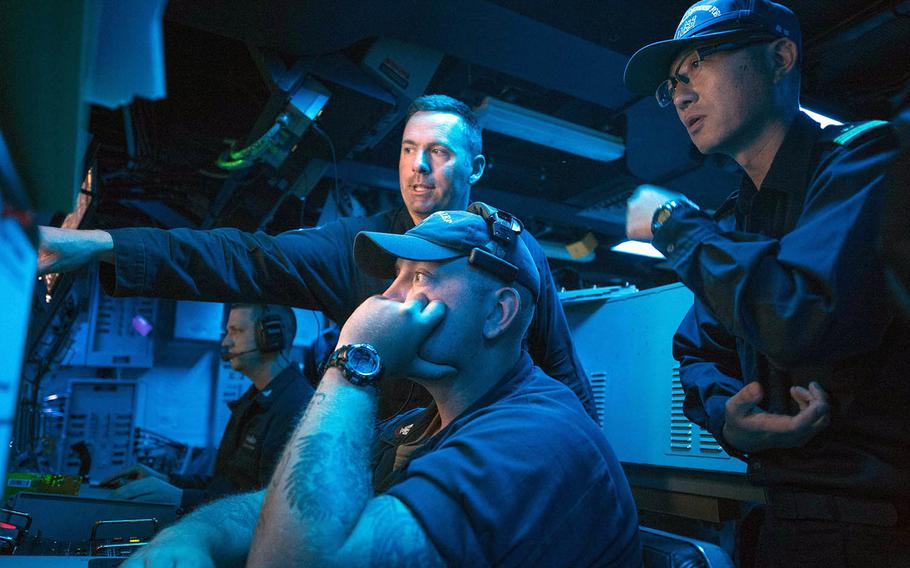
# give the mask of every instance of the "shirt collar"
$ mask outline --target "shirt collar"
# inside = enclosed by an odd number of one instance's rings
[[[391,233],[399,234],[403,234],[415,226],[415,224],[408,211],[406,206],[402,205],[393,213],[391,221],[392,229]]]
[[[228,403],[229,408],[233,410],[242,404],[256,404],[260,407],[266,410],[272,405],[274,399],[281,396],[282,392],[296,379],[299,374],[295,368],[299,364],[292,362],[286,368],[268,383],[265,388],[261,392],[253,384],[241,398]]]
[[[384,430],[380,435],[381,440],[392,445],[398,445],[415,441],[429,428],[433,421],[438,415],[438,410],[434,401],[428,407],[405,413],[391,420],[395,427]]]
[[[533,363],[527,352],[523,351],[515,364],[494,386],[460,414],[444,429],[434,434],[434,437],[451,428],[477,409],[484,408],[505,397],[517,388],[521,381],[528,373]],[[390,419],[395,428],[386,430],[379,437],[384,441],[394,445],[415,441],[439,413],[434,401],[427,408],[414,411],[414,413]]]
[[[802,112],[798,112],[772,162],[769,170],[762,183],[761,192],[776,191],[792,194],[797,194],[803,191],[808,178],[815,146],[821,132],[820,126]],[[758,192],[748,175],[743,174],[738,199],[740,206],[747,205]]]
[[[767,187],[790,193],[800,193],[804,190],[812,160],[813,151],[821,132],[820,126],[800,111],[792,124],[784,140],[773,161],[770,169],[762,184],[762,190]]]
[[[453,424],[461,418],[470,414],[477,409],[484,408],[491,405],[498,400],[504,398],[518,387],[533,365],[533,363],[529,355],[526,351],[522,350],[520,355],[516,362],[513,366],[496,384],[452,421]]]

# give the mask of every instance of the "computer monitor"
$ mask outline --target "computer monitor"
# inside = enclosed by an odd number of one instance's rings
[[[0,487],[5,486],[5,474],[7,467],[9,442],[12,436],[26,338],[37,259],[35,248],[21,224],[27,217],[21,209],[17,187],[18,179],[5,143],[0,132],[0,217],[0,269],[0,295],[3,299],[3,308],[0,312],[0,330],[2,337],[0,344],[0,360],[4,361],[0,369],[0,447],[5,450],[0,452]]]

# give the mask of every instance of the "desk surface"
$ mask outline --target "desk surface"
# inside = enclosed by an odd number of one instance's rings
[[[752,485],[745,474],[676,468],[627,463],[623,463],[623,468],[631,486],[676,493],[680,493],[748,502],[765,503],[764,489]]]
[[[95,557],[55,556],[2,556],[0,559],[0,567],[7,568],[47,568],[51,567],[58,568],[114,568],[120,565],[124,559],[118,558]]]

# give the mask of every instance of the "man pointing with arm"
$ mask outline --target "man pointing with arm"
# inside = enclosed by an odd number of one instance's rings
[[[76,269],[92,259],[102,260],[101,281],[106,291],[115,295],[138,295],[213,301],[279,303],[323,311],[341,325],[364,299],[385,289],[390,281],[365,274],[357,268],[351,252],[355,235],[362,230],[403,233],[436,211],[467,208],[471,188],[481,177],[485,168],[480,129],[473,113],[464,103],[443,95],[428,95],[414,100],[403,134],[399,158],[400,191],[405,206],[367,218],[347,218],[312,229],[292,231],[273,237],[262,233],[250,234],[231,229],[216,229],[211,231],[136,229],[105,231],[69,231],[45,228],[39,266],[44,273]],[[540,272],[542,285],[535,318],[528,331],[527,348],[535,362],[553,378],[570,386],[592,417],[597,417],[589,382],[577,356],[546,258],[533,236],[523,234]],[[402,405],[385,392],[379,416],[387,417]]]

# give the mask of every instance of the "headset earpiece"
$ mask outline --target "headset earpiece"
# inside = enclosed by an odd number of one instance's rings
[[[514,281],[518,273],[518,267],[505,260],[509,248],[522,231],[523,227],[519,220],[508,213],[501,211],[482,202],[473,202],[468,207],[466,211],[480,215],[486,222],[491,236],[491,243],[485,249],[475,248],[471,253],[469,257],[470,264],[495,275],[506,282]]]
[[[492,240],[498,248],[503,247],[507,248],[515,238],[519,236],[523,230],[523,225],[518,219],[509,213],[497,209],[482,202],[473,202],[468,206],[467,211],[480,215],[486,222],[490,231]],[[495,252],[497,256],[504,257],[504,250],[490,251]]]
[[[285,350],[285,338],[284,327],[281,318],[278,314],[270,313],[267,307],[263,307],[263,312],[257,322],[255,329],[255,337],[257,346],[261,353],[279,352]]]

